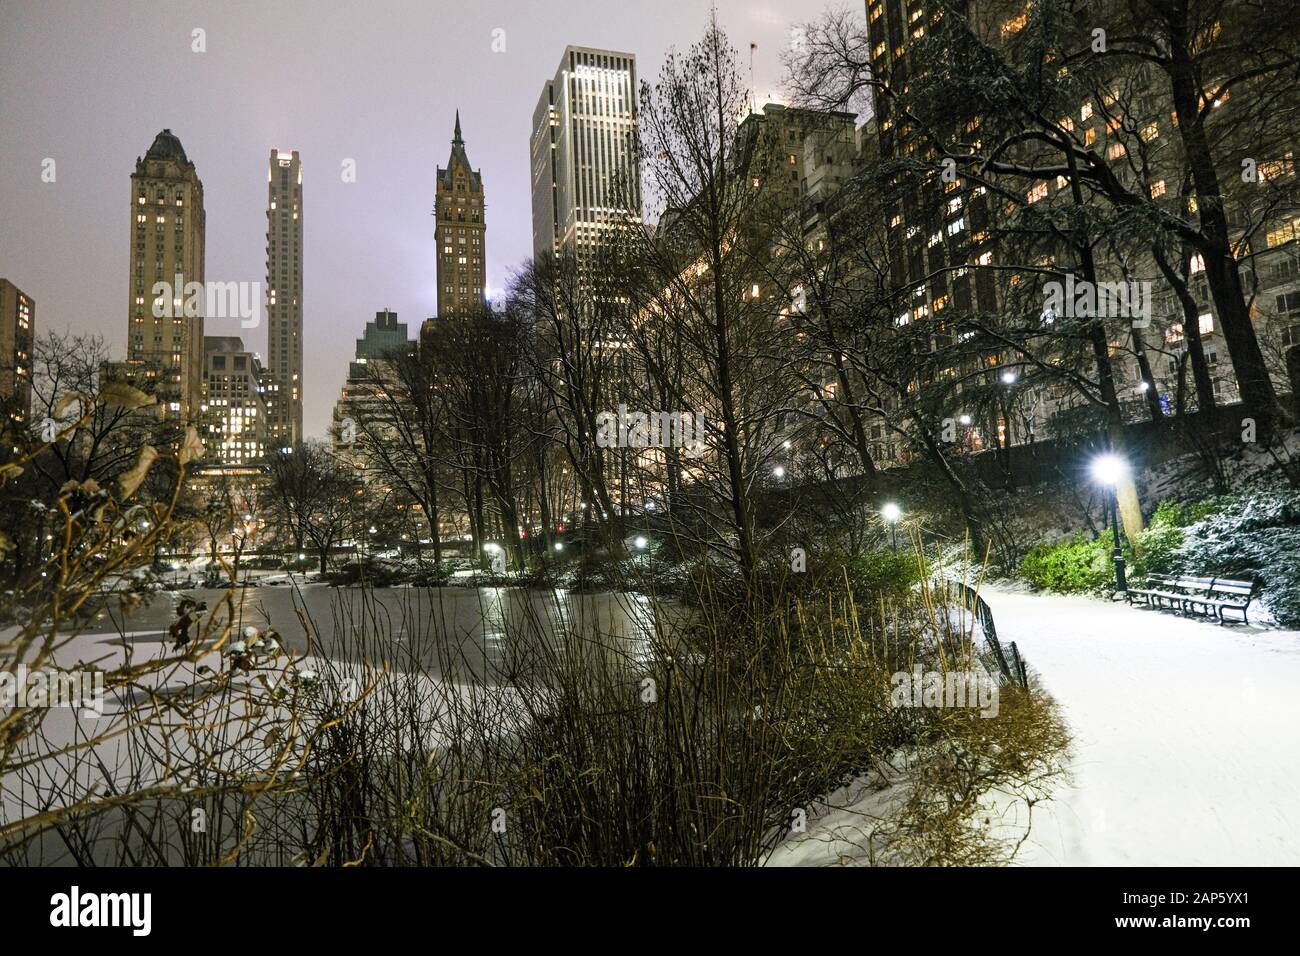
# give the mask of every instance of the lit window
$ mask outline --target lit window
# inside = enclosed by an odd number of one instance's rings
[[[1000,31],[1002,36],[1005,37],[1012,35],[1020,31],[1027,24],[1028,18],[1028,13],[1022,13],[1006,21],[1001,26]]]

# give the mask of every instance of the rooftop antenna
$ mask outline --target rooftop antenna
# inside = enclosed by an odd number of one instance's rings
[[[749,63],[751,83],[751,113],[757,113],[756,94],[756,89],[754,77],[754,54],[758,47],[756,42],[751,41]]]

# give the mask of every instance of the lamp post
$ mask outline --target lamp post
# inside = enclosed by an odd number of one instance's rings
[[[489,555],[489,560],[493,573],[500,574],[504,574],[506,570],[506,557],[505,552],[501,545],[494,542],[488,542],[483,547],[483,551]]]
[[[881,515],[886,524],[890,525],[891,533],[892,547],[896,552],[897,546],[896,530],[898,522],[902,519],[902,510],[899,505],[891,501],[884,504],[881,509]]]
[[[1003,464],[1006,474],[1006,486],[1009,491],[1014,488],[1014,476],[1011,459],[1011,405],[1014,395],[1013,390],[1019,380],[1016,372],[1012,370],[1005,370],[999,378],[1006,389],[997,396],[1001,407],[1003,433],[1000,441]]]
[[[1095,480],[1108,489],[1108,505],[1111,515],[1113,546],[1112,558],[1115,568],[1117,591],[1127,592],[1126,567],[1122,553],[1118,519],[1118,498],[1117,485],[1119,481],[1127,472],[1127,463],[1117,455],[1108,452],[1095,459],[1092,464],[1092,474]]]

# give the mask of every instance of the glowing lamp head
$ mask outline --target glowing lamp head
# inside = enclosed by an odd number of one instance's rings
[[[893,502],[887,502],[882,506],[881,511],[882,518],[888,523],[892,524],[898,522],[902,516],[902,510],[899,505]]]
[[[1128,471],[1126,462],[1117,455],[1108,453],[1100,456],[1092,461],[1091,472],[1095,481],[1106,485],[1115,485]]]

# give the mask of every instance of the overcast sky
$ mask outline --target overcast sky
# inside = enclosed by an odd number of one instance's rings
[[[266,167],[271,147],[300,149],[304,170],[305,427],[308,435],[324,436],[357,336],[376,311],[391,307],[413,332],[435,310],[434,169],[448,160],[455,110],[459,107],[469,158],[486,183],[488,285],[497,290],[531,250],[529,139],[532,112],[545,79],[553,75],[566,43],[634,52],[641,78],[653,79],[669,47],[687,48],[708,21],[707,0],[484,0],[450,3],[439,0],[220,0],[0,0],[0,274],[36,299],[38,332],[51,328],[101,331],[118,357],[125,351],[131,205],[130,174],[158,131],[167,126],[179,137],[205,188],[208,280],[265,282]],[[719,16],[747,68],[750,42],[758,43],[753,75],[759,95],[780,90],[780,58],[794,24],[816,16],[822,0],[717,0]],[[206,335],[241,334],[247,347],[265,353],[265,328],[243,330],[231,319],[205,322]],[[356,160],[357,183],[342,183],[341,163]],[[191,52],[193,29],[205,30],[206,53]],[[44,159],[55,159],[56,182],[41,182]],[[492,51],[493,33],[503,29],[505,52]]]

